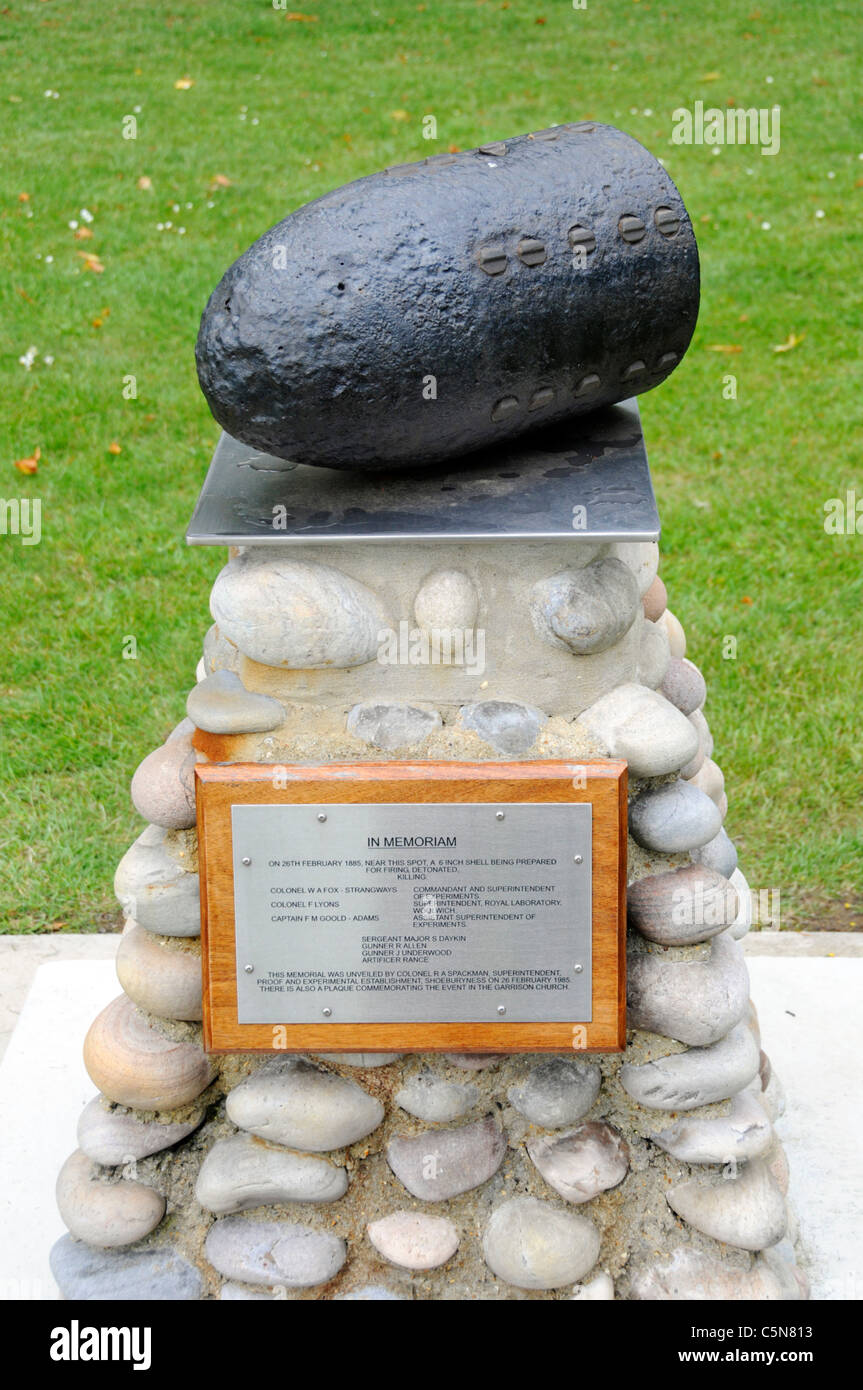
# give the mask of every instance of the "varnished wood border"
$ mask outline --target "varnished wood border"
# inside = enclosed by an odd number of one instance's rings
[[[619,1051],[625,1047],[625,977],[627,802],[627,763],[608,760],[583,763],[556,761],[514,762],[382,762],[279,767],[283,788],[273,786],[274,768],[265,764],[200,764],[195,768],[202,926],[204,1044],[209,1052],[338,1051],[460,1052]],[[592,1023],[577,1025],[559,1022],[427,1023],[238,1024],[237,1015],[231,806],[242,804],[377,802],[430,802],[587,801],[593,806],[592,849],[593,920]]]

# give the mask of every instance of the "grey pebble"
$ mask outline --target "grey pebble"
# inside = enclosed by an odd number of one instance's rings
[[[238,1134],[217,1141],[206,1156],[198,1175],[195,1190],[196,1200],[206,1209],[218,1215],[233,1213],[263,1205],[293,1202],[329,1202],[341,1198],[347,1190],[347,1176],[344,1168],[337,1167],[324,1159],[294,1153],[282,1148],[275,1148],[248,1134]]]
[[[209,1230],[205,1243],[206,1256],[215,1269],[229,1279],[253,1285],[284,1286],[291,1288],[313,1287],[326,1283],[338,1273],[346,1258],[346,1242],[332,1234],[293,1223],[268,1221],[258,1222],[242,1217],[226,1217],[216,1222]]]
[[[84,1109],[78,1121],[77,1135],[79,1148],[96,1162],[105,1166],[118,1166],[142,1159],[177,1144],[201,1125],[205,1112],[203,1108],[194,1119],[184,1122],[162,1123],[140,1120],[131,1112],[121,1109],[106,1107],[100,1096],[95,1096]]]
[[[51,1271],[64,1298],[69,1301],[195,1301],[204,1295],[204,1282],[201,1273],[170,1246],[164,1245],[151,1249],[117,1252],[94,1249],[65,1234],[53,1247],[50,1254]]]
[[[692,961],[669,960],[664,952],[629,952],[627,968],[627,1010],[629,1027],[657,1033],[692,1046],[705,1046],[718,1042],[747,1014],[749,1000],[749,977],[742,948],[726,931],[710,940],[708,959]]]
[[[186,703],[187,714],[197,728],[215,734],[233,734],[271,731],[284,722],[284,710],[279,701],[268,695],[247,690],[236,671],[221,669],[208,675],[191,690]]]
[[[620,1069],[620,1081],[628,1095],[645,1107],[662,1110],[688,1110],[730,1098],[758,1078],[759,1047],[749,1028],[741,1022],[717,1043],[704,1047],[695,1047],[642,1064],[625,1063]]]
[[[395,1103],[402,1109],[428,1123],[446,1122],[461,1118],[478,1104],[480,1095],[478,1088],[474,1084],[450,1082],[429,1071],[425,1071],[410,1079],[395,1095]]]
[[[720,828],[717,834],[702,846],[691,850],[691,858],[705,867],[713,870],[727,878],[731,877],[737,867],[738,857],[736,848],[724,828]]]
[[[415,1136],[395,1135],[387,1145],[386,1158],[394,1174],[412,1195],[426,1201],[442,1201],[477,1187],[488,1180],[499,1168],[507,1148],[506,1136],[491,1115],[481,1120],[456,1129],[427,1131]]]
[[[511,1199],[495,1209],[490,1218],[483,1239],[483,1249],[486,1261],[492,1271],[507,1283],[516,1287],[535,1290],[558,1288],[581,1279],[594,1266],[599,1254],[600,1236],[591,1222],[582,1216],[564,1212],[535,1198],[524,1196]]]
[[[363,1138],[377,1128],[385,1115],[382,1104],[347,1078],[326,1071],[301,1058],[272,1058],[228,1094],[225,1110],[232,1123],[266,1140],[304,1151],[320,1152],[345,1147]]]
[[[120,860],[114,879],[114,891],[127,916],[149,931],[161,935],[194,937],[200,935],[200,887],[198,874],[187,872],[168,851],[169,833],[163,826],[149,825]]]
[[[347,719],[347,731],[371,746],[386,751],[392,751],[418,744],[442,726],[442,719],[438,712],[407,704],[370,703],[356,704],[351,710]]]
[[[678,779],[673,783],[645,791],[632,802],[629,813],[630,831],[637,843],[646,849],[670,853],[691,850],[705,844],[716,836],[721,828],[722,822],[720,811],[709,797],[691,784]]]
[[[547,1129],[561,1128],[582,1118],[591,1108],[599,1093],[601,1085],[601,1072],[595,1064],[580,1060],[554,1057],[546,1060],[534,1067],[525,1080],[509,1087],[508,1097],[513,1106],[531,1123]]]
[[[534,744],[542,726],[547,722],[547,716],[537,708],[517,702],[496,700],[487,700],[463,706],[460,712],[460,722],[463,727],[476,733],[497,751],[510,756],[527,752]]]

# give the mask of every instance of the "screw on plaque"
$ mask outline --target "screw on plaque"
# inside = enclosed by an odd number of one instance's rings
[[[574,857],[574,863],[579,864],[583,863],[583,856],[580,854],[576,854]]]
[[[501,822],[505,817],[505,812],[500,810],[496,812],[496,819]]]
[[[504,1015],[506,1012],[506,1007],[500,1004],[497,1008],[497,1013],[500,1015]]]
[[[320,812],[317,816],[317,820],[322,823],[327,821],[327,817],[326,813]]]
[[[247,867],[251,865],[251,858],[247,856],[244,856],[241,861],[242,865]]]
[[[625,214],[619,220],[618,229],[623,240],[630,244],[638,243],[643,239],[646,231],[645,225],[641,218],[634,214]]]
[[[246,964],[244,967],[244,972],[249,974],[253,973],[254,969],[254,964]]]
[[[576,963],[573,967],[574,973],[582,973],[584,968],[582,964]]]
[[[328,1007],[323,1007],[322,1012],[323,1016],[327,1017],[327,1018],[331,1017],[332,1013],[332,1009]]]

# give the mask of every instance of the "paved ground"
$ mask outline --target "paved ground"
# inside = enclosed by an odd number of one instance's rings
[[[745,946],[765,1047],[788,1093],[788,1109],[778,1128],[788,1153],[792,1174],[791,1197],[797,1211],[815,1299],[854,1300],[863,1296],[863,1116],[859,1102],[860,1055],[863,1039],[859,1003],[863,990],[863,933],[761,933],[748,936]],[[0,1298],[54,1299],[58,1295],[47,1265],[48,1249],[63,1230],[52,1196],[57,1170],[75,1145],[75,1130],[80,1111],[95,1092],[81,1062],[81,1044],[94,1015],[119,992],[112,961],[120,936],[104,936],[0,938],[0,1050],[7,1044],[0,1071],[0,1133],[5,1139],[0,1156]]]

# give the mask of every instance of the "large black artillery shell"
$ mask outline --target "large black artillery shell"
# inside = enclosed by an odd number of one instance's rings
[[[445,460],[645,391],[661,382],[685,354],[696,322],[699,296],[698,256],[692,225],[675,186],[658,161],[634,139],[612,127],[588,123],[558,127],[456,155],[440,155],[363,178],[302,207],[263,235],[225,274],[204,311],[196,351],[200,383],[215,418],[232,436],[261,451],[300,462],[345,469],[403,468]]]

